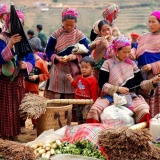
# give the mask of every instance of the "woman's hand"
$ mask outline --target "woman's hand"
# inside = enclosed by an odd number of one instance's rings
[[[13,45],[17,44],[16,43],[21,41],[22,37],[20,36],[18,35],[20,34],[14,34],[13,37],[12,35],[8,44],[9,48],[12,49]]]
[[[68,61],[72,61],[76,59],[77,59],[76,55],[71,54],[69,55],[68,56],[67,62]]]
[[[143,65],[142,70],[146,71],[150,71],[152,69],[151,64],[148,64],[144,66]]]
[[[29,80],[34,81],[40,77],[37,75],[32,75],[34,76],[29,76]]]
[[[158,84],[156,83],[160,82],[160,74],[158,75],[157,76],[153,78],[152,83],[154,84]]]
[[[117,91],[118,92],[122,94],[129,94],[129,89],[125,87],[119,87]]]
[[[26,69],[27,68],[27,64],[23,61],[19,61],[19,68],[22,69]]]
[[[66,63],[67,61],[64,57],[60,56],[56,56],[56,58],[55,59],[61,63]]]
[[[107,39],[104,37],[102,37],[101,41],[104,45],[107,49],[109,45],[109,44]]]

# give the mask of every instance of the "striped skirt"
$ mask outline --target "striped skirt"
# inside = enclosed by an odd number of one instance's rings
[[[149,110],[149,106],[146,102],[144,98],[142,96],[138,96],[132,100],[132,105],[136,123],[140,123],[146,121],[149,123],[150,117]],[[101,122],[100,117],[101,114],[106,107],[110,105],[110,103],[108,99],[106,98],[98,98],[92,106],[87,116],[87,120],[85,121],[88,123],[99,123]]]
[[[11,83],[10,78],[11,77],[0,76],[0,134],[4,136],[17,136],[20,132],[20,122],[19,111],[19,106],[24,95],[25,94],[24,89],[23,77],[22,75],[18,75]]]

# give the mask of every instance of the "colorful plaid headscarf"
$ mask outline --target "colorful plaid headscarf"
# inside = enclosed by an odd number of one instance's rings
[[[5,13],[9,12],[8,11],[7,5],[5,4],[0,4],[0,17]]]
[[[65,8],[62,12],[62,20],[65,16],[70,15],[76,18],[78,17],[78,13],[76,9],[72,8]]]
[[[123,47],[127,46],[131,46],[131,44],[129,38],[125,36],[120,36],[120,37],[112,41],[114,42],[112,42],[114,50],[116,50]]]
[[[155,16],[159,21],[160,19],[160,11],[159,10],[155,10],[157,11],[152,12],[150,16]]]
[[[23,13],[19,10],[16,10],[18,17],[24,21],[24,17],[25,18]],[[10,13],[9,13],[6,20],[6,27],[8,28],[9,27]]]
[[[120,37],[114,40],[113,40],[112,44],[108,47],[105,57],[108,57],[108,55],[114,55],[112,54],[116,55],[117,53],[117,49],[128,46],[131,46],[131,43],[128,37],[124,36],[120,36]],[[128,64],[132,64],[132,62],[128,57],[125,62],[130,63]]]
[[[113,20],[115,20],[118,16],[120,10],[118,5],[114,4],[115,3],[110,3],[104,10],[102,16],[103,14],[104,19],[109,20],[111,24],[112,22],[113,24]]]

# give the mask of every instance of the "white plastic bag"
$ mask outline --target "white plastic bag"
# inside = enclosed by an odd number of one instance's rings
[[[124,96],[120,96],[116,94],[115,93],[113,97],[114,101],[114,104],[105,108],[102,113],[100,119],[101,117],[101,122],[105,124],[108,124],[113,127],[124,126],[131,126],[135,124],[134,119],[132,116],[135,114],[132,111],[122,105],[127,104],[126,99]]]
[[[159,138],[160,138],[160,113],[156,115],[155,114],[155,118],[154,116],[150,121],[150,128],[149,126],[150,132],[151,134],[155,141],[156,140]]]
[[[46,131],[45,131],[41,134],[33,141],[27,143],[28,146],[31,146],[35,144],[47,142],[45,141],[54,141],[58,139],[62,139],[64,135],[58,134],[57,133],[59,132],[55,133],[54,130],[55,129],[51,129]]]
[[[72,50],[72,54],[84,54],[88,53],[89,50],[82,44],[78,43],[77,42]]]

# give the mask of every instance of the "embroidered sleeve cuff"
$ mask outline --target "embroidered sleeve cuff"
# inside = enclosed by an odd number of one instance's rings
[[[155,75],[160,73],[160,61],[156,61],[158,62],[151,63],[152,71],[154,75],[155,73]]]
[[[153,86],[152,80],[144,80],[143,83],[142,81],[140,85],[142,90],[150,90],[154,89],[154,84]]]
[[[111,96],[113,96],[113,94],[117,92],[118,88],[118,86],[115,86],[108,83],[104,84],[104,85],[102,89],[102,93],[107,94]]]
[[[12,52],[8,46],[8,44],[2,51],[2,55],[3,59],[7,62],[11,60],[14,56]]]
[[[51,57],[51,61],[53,64],[56,57],[56,54],[53,54]]]

